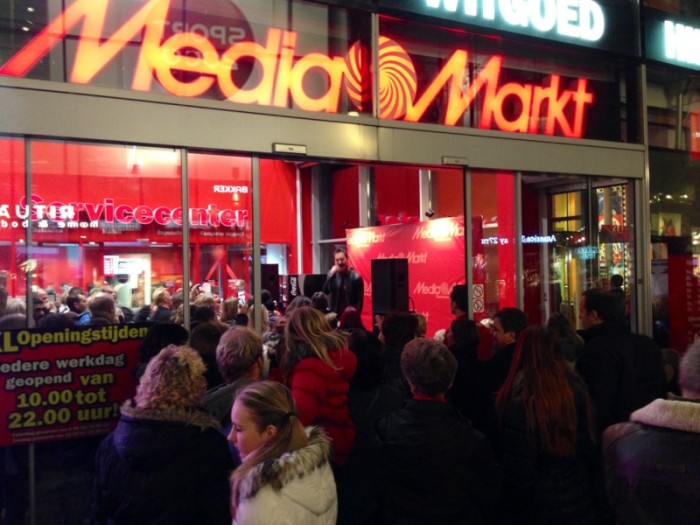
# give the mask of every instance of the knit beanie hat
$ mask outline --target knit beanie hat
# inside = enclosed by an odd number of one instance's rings
[[[684,389],[690,390],[694,392],[700,392],[700,339],[696,339],[689,347],[683,357],[680,364],[680,368],[679,385]]]

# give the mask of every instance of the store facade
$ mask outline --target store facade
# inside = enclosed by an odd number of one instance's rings
[[[673,207],[655,208],[656,184],[672,184],[665,159],[670,155],[691,172],[697,120],[688,107],[696,99],[658,97],[654,86],[669,81],[668,70],[685,75],[689,65],[645,64],[640,18],[650,14],[635,3],[606,0],[493,1],[459,0],[294,1],[290,0],[8,0],[0,18],[0,287],[6,291],[7,305],[31,301],[31,284],[58,296],[68,287],[113,286],[121,308],[136,310],[150,303],[158,286],[177,292],[200,284],[221,300],[257,297],[266,288],[282,303],[331,267],[334,248],[345,247],[365,281],[365,325],[370,326],[373,300],[371,260],[407,259],[410,308],[427,316],[429,335],[450,323],[448,292],[454,284],[467,283],[470,315],[479,320],[506,306],[520,306],[535,324],[560,311],[577,324],[577,301],[586,287],[608,287],[611,275],[622,274],[631,326],[649,335],[661,317],[658,273],[674,274],[676,263],[695,271],[693,248],[680,259],[666,258],[666,266],[649,257],[649,239],[667,255],[676,249],[669,228],[658,243],[655,228],[672,218]],[[18,427],[0,435],[14,445],[30,419],[51,427],[45,411],[16,394],[10,418]],[[95,395],[96,424],[115,421],[118,405],[108,414]],[[101,341],[80,351],[108,354],[109,342]],[[3,332],[3,353],[21,346]],[[73,412],[52,411],[69,429]],[[12,355],[0,355],[0,370],[12,370]],[[692,232],[693,218],[683,213],[683,234]],[[109,391],[84,383],[79,390]],[[679,99],[687,110],[672,113]]]
[[[637,38],[624,28],[636,10],[604,2],[544,2],[538,11],[528,3],[460,2],[241,2],[153,0],[127,3],[79,1],[31,7],[28,2],[14,2],[5,26],[0,72],[2,173],[1,263],[10,297],[25,296],[28,274],[19,267],[27,258],[36,261],[30,281],[57,294],[68,285],[87,287],[106,281],[124,291],[119,303],[133,309],[148,303],[154,287],[182,288],[184,283],[210,283],[222,298],[255,294],[283,275],[279,300],[285,300],[285,276],[326,273],[335,246],[347,244],[348,232],[358,228],[413,224],[448,217],[469,217],[460,255],[464,270],[458,278],[410,284],[414,309],[430,313],[421,295],[445,297],[445,288],[466,281],[477,294],[470,303],[476,318],[504,306],[520,306],[535,323],[560,310],[576,321],[576,302],[585,287],[606,286],[612,273],[624,275],[630,312],[637,327],[648,330],[648,266],[645,261],[645,149],[643,143]],[[447,313],[433,317],[432,331],[442,327]]]
[[[700,331],[700,289],[698,285],[700,244],[700,233],[697,200],[700,181],[700,39],[700,7],[692,3],[670,2],[649,2],[644,14],[646,20],[645,47],[648,60],[646,109],[648,114],[650,189],[653,325],[655,338],[661,345],[683,352]]]

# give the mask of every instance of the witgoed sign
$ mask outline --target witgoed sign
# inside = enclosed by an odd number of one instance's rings
[[[532,36],[539,38],[622,53],[638,55],[639,51],[635,38],[637,25],[629,23],[636,18],[633,3],[615,0],[379,0],[380,8],[409,12],[450,21]]]
[[[113,325],[107,326],[49,331],[37,329],[0,331],[0,446],[34,443],[106,434],[113,428],[119,417],[119,405],[134,395],[136,383],[132,373],[137,363],[137,350],[147,332],[147,327],[136,325]]]

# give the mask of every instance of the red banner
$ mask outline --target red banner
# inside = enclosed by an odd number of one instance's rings
[[[694,271],[693,255],[669,255],[668,260],[668,313],[670,337],[670,346],[683,353],[700,332],[700,281]]]
[[[371,311],[371,263],[372,259],[404,258],[408,260],[409,306],[418,313],[424,314],[428,322],[427,337],[432,337],[437,330],[447,328],[452,320],[449,295],[453,285],[465,283],[464,221],[461,216],[407,224],[347,230],[349,264],[363,277],[365,293],[363,320],[366,327],[372,326]]]
[[[97,327],[50,331],[35,329],[0,331],[0,446],[6,446],[76,438],[109,433],[118,420],[120,403],[134,395],[136,383],[132,373],[137,363],[137,350],[147,331],[147,327],[135,325],[113,325]]]

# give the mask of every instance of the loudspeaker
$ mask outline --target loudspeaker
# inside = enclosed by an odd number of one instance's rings
[[[409,312],[408,291],[408,260],[404,258],[394,259],[375,259],[371,261],[372,303],[373,314],[385,314],[392,311]]]
[[[279,270],[278,264],[261,264],[261,289],[265,289],[269,291],[273,299],[278,302],[280,301]]]
[[[302,282],[301,287],[303,291],[303,295],[310,298],[312,297],[315,292],[323,291],[323,286],[326,280],[326,274],[304,274]]]

